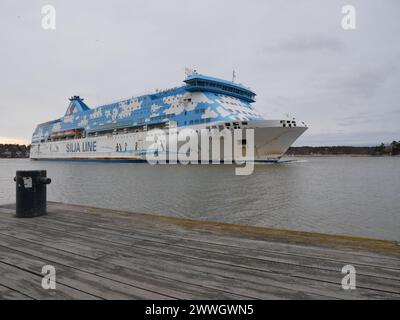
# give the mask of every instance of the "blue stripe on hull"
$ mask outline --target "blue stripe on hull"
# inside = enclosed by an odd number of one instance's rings
[[[74,159],[70,158],[72,159],[32,159],[30,160],[39,161],[48,161],[69,162],[87,162],[108,163],[148,163],[148,161],[143,159]],[[260,163],[285,163],[295,161],[293,160],[282,160],[278,159],[276,160],[255,160],[254,162],[255,164]],[[208,163],[204,163],[207,164],[212,164],[212,160]],[[224,164],[222,160],[221,162],[217,163],[218,164]],[[199,162],[198,164],[203,164]],[[165,162],[168,163],[168,160]]]

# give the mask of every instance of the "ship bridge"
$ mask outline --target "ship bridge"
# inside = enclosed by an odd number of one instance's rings
[[[192,74],[187,77],[184,81],[187,85],[186,90],[191,92],[198,91],[204,91],[231,96],[244,100],[248,102],[255,102],[255,98],[256,94],[248,88],[238,83],[228,81],[212,77],[202,75],[198,74]]]

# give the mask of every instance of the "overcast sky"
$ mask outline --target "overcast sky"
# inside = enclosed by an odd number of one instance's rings
[[[375,144],[400,139],[400,0],[364,1],[311,0],[275,1],[266,0],[232,1],[201,0],[125,1],[27,1],[1,0],[0,5],[0,142],[16,140],[28,142],[36,124],[64,116],[70,95],[80,94],[91,107],[159,88],[178,86],[184,78],[184,67],[194,67],[201,73],[231,80],[233,68],[237,74],[237,80],[258,92],[256,107],[266,118],[275,119],[289,114],[307,123],[310,128],[295,145]],[[346,3],[356,7],[356,30],[344,30],[341,25],[342,16],[341,9]],[[56,30],[43,30],[41,6],[52,4],[56,10]]]

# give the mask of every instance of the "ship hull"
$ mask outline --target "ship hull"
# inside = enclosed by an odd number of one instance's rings
[[[36,160],[87,160],[92,161],[96,160],[105,161],[136,162],[146,162],[146,155],[153,142],[146,141],[148,132],[136,132],[134,133],[123,133],[115,135],[107,135],[95,137],[89,137],[81,139],[47,142],[32,145],[31,150],[30,158]],[[282,127],[282,121],[275,120],[251,121],[247,126],[239,129],[254,129],[254,156],[253,160],[256,162],[277,162],[287,150],[294,142],[307,128],[306,126],[286,127]],[[210,150],[208,161],[225,161],[224,155],[223,144],[221,142],[220,150],[218,158],[213,157]],[[199,131],[206,128],[203,126],[194,126],[190,128]],[[168,146],[162,151],[168,154]],[[182,143],[178,143],[177,151],[181,147]],[[184,127],[177,130],[189,129]],[[166,156],[167,163],[170,159]],[[202,147],[199,142],[199,149]]]

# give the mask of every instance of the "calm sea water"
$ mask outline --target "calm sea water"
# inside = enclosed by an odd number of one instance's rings
[[[37,169],[46,169],[53,181],[48,190],[48,200],[124,210],[243,224],[319,232],[364,236],[385,239],[400,240],[400,158],[388,157],[377,158],[369,157],[322,157],[320,158],[298,158],[298,161],[282,164],[258,165],[251,176],[235,176],[233,166],[209,165],[200,166],[168,165],[151,166],[147,164],[127,164],[68,162],[41,162],[24,159],[20,160],[0,160],[0,204],[15,202],[15,186],[13,180],[16,170]]]

